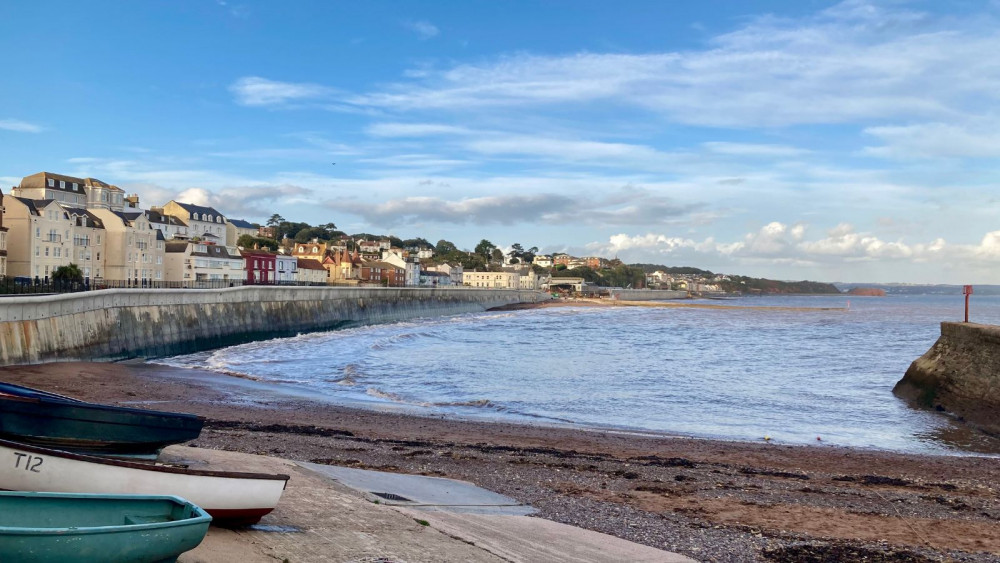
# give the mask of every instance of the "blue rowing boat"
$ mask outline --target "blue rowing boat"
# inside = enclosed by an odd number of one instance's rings
[[[154,457],[167,445],[185,442],[197,438],[205,421],[197,415],[112,406],[86,402],[36,389],[0,382],[0,438],[78,453],[101,455]]]
[[[0,560],[23,563],[59,563],[68,561],[89,563],[120,562],[146,563],[175,561],[180,554],[198,546],[207,533],[211,518],[203,509],[179,497],[151,495],[118,495],[22,492],[0,492]]]

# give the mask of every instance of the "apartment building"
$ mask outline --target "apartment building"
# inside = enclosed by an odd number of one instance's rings
[[[218,245],[222,245],[227,242],[226,225],[226,217],[220,212],[211,207],[179,202],[172,200],[160,208],[151,208],[155,211],[178,218],[186,223],[189,238],[199,240]]]
[[[186,223],[182,220],[176,217],[164,214],[160,211],[154,210],[148,210],[144,212],[147,219],[153,226],[161,232],[165,240],[176,239],[185,239],[189,238],[188,228]]]
[[[237,246],[237,242],[240,236],[247,235],[253,237],[257,237],[259,231],[258,227],[244,220],[238,219],[229,219],[225,221],[226,231],[225,244],[228,246]]]
[[[99,208],[89,211],[102,221],[106,232],[103,276],[104,280],[131,281],[140,285],[164,280],[164,265],[165,241],[161,231],[154,226],[143,211],[114,211],[110,209]],[[79,241],[85,246],[95,241]]]
[[[464,272],[463,277],[463,284],[467,286],[474,287],[502,289],[520,289],[520,274],[515,272]]]
[[[224,246],[207,244],[203,241],[175,241],[166,241],[164,263],[164,276],[168,282],[181,282],[190,287],[197,287],[199,282],[215,282],[240,281],[244,280],[243,260],[239,253]]]
[[[56,268],[74,263],[79,267],[86,279],[100,278],[104,274],[102,257],[106,235],[102,219],[85,209],[71,206],[53,199],[39,200],[18,197],[6,197],[3,201],[3,224],[10,229],[8,238],[7,275],[46,279]]]

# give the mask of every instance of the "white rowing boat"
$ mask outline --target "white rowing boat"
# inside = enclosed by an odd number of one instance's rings
[[[148,464],[83,455],[8,441],[0,439],[0,489],[18,491],[37,491],[83,493],[162,495],[172,495],[184,498],[201,507],[214,517],[212,522],[223,525],[245,525],[255,523],[276,506],[287,483],[289,475],[209,471]]]

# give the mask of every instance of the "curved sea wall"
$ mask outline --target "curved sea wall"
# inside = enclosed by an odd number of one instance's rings
[[[550,296],[536,291],[460,288],[379,288],[253,286],[210,290],[180,289],[127,289],[44,296],[7,297],[0,299],[0,364],[28,363],[61,360],[105,360],[169,356],[257,340],[365,324],[392,322],[411,318],[475,312],[506,304],[547,300]]]
[[[942,322],[941,327],[941,336],[928,352],[913,362],[903,377],[892,390],[895,394],[923,406],[951,412],[990,433],[1000,435],[1000,326],[952,322]]]

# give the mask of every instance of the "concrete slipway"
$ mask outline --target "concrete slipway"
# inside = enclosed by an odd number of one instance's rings
[[[288,474],[292,477],[277,508],[256,526],[239,530],[212,528],[201,546],[179,557],[180,563],[335,562],[431,562],[452,561],[493,563],[551,561],[586,562],[691,562],[689,558],[595,532],[529,516],[531,509],[509,498],[460,481],[293,462],[277,458],[172,445],[163,455],[163,461],[187,464],[191,467]],[[374,497],[373,492],[390,494]]]

